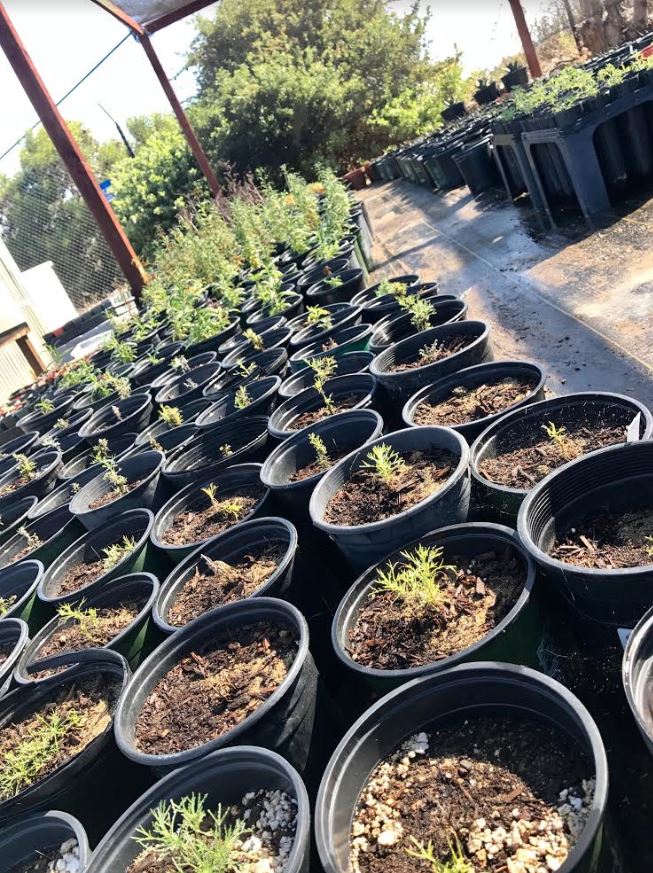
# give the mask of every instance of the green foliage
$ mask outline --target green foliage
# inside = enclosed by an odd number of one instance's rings
[[[397,299],[405,297],[406,293],[408,287],[406,283],[397,282],[390,279],[384,279],[379,283],[377,288],[374,293],[377,298],[383,297],[389,295],[394,297]]]
[[[252,399],[247,390],[246,385],[241,385],[236,392],[234,400],[234,405],[236,409],[241,410],[246,408],[252,403]]]
[[[104,555],[103,564],[103,570],[106,572],[114,567],[134,550],[136,546],[136,541],[134,537],[123,536],[121,543],[115,543],[107,547],[102,549]]]
[[[212,510],[217,516],[235,520],[240,519],[246,507],[245,499],[241,496],[219,499],[217,495],[218,491],[216,483],[212,483],[208,486],[200,489],[209,499]]]
[[[93,447],[91,456],[94,464],[101,464],[113,457],[109,454],[109,446],[107,438],[101,438],[95,446]]]
[[[335,411],[335,405],[330,395],[327,395],[325,391],[325,382],[335,373],[337,365],[336,359],[330,356],[320,358],[311,359],[306,362],[314,374],[314,387],[321,397],[324,408],[331,414]]]
[[[22,453],[15,453],[13,457],[18,468],[19,475],[22,479],[30,481],[35,478],[37,471],[37,467],[35,461]]]
[[[49,414],[55,410],[55,405],[49,398],[43,398],[35,403],[35,409],[42,414]]]
[[[119,495],[123,496],[129,492],[129,484],[127,478],[120,473],[116,461],[112,456],[107,456],[101,463],[105,469],[104,480],[112,486],[112,490]]]
[[[401,456],[396,452],[387,444],[380,444],[375,446],[367,453],[366,458],[361,465],[361,469],[372,477],[377,479],[384,485],[389,488],[393,487],[397,476],[401,474],[405,469],[406,465]]]
[[[243,331],[243,336],[252,347],[257,351],[263,350],[264,345],[263,340],[260,335],[255,332],[251,327]]]
[[[444,862],[436,857],[432,842],[425,845],[411,837],[411,840],[416,849],[407,849],[407,854],[411,857],[430,865],[431,873],[474,873],[474,867],[465,857],[457,837],[454,842],[449,844],[449,860]]]
[[[427,331],[431,326],[431,319],[436,313],[436,307],[429,301],[416,295],[409,295],[398,301],[401,308],[410,315],[410,320],[417,332]]]
[[[13,606],[17,599],[15,595],[12,595],[8,597],[0,597],[0,618],[6,614],[9,610]]]
[[[604,87],[612,87],[621,83],[624,79],[627,72],[625,68],[616,66],[612,64],[608,64],[600,70],[599,70],[596,77],[599,84]]]
[[[328,469],[331,465],[331,463],[326,446],[320,436],[314,433],[310,433],[308,436],[309,443],[315,452],[316,457],[316,461],[319,467],[324,470]]]
[[[158,418],[170,428],[180,427],[183,423],[183,415],[179,408],[168,405],[162,405],[159,411]]]
[[[306,310],[307,316],[307,324],[312,327],[319,327],[323,330],[329,330],[333,325],[333,319],[330,311],[318,305],[314,306],[307,306]]]
[[[442,602],[442,593],[439,582],[443,575],[456,572],[456,567],[445,565],[442,559],[443,549],[435,546],[426,546],[419,544],[413,552],[402,552],[403,563],[391,563],[382,571],[378,573],[375,591],[382,592],[389,592],[409,606],[428,606],[437,605]]]
[[[71,620],[77,623],[81,635],[88,640],[92,640],[99,625],[99,619],[97,609],[94,608],[82,609],[84,601],[82,600],[78,606],[69,603],[65,603],[58,607],[57,612],[58,616],[64,621]]]

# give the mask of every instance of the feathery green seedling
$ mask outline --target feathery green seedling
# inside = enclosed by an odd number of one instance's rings
[[[158,356],[155,352],[151,352],[146,355],[147,360],[150,365],[155,366],[163,362],[163,357]]]
[[[550,421],[546,424],[542,425],[542,428],[551,442],[556,447],[563,458],[572,459],[576,456],[578,452],[565,427],[563,426],[558,427],[554,422]]]
[[[344,284],[342,278],[337,275],[331,275],[322,280],[323,284],[327,285],[329,288],[336,289],[340,287]]]
[[[331,463],[326,446],[320,436],[311,432],[308,436],[308,440],[316,455],[316,461],[320,469],[327,470],[331,465]]]
[[[240,519],[244,508],[244,501],[242,497],[237,496],[220,500],[217,496],[217,487],[214,482],[207,487],[200,489],[210,500],[212,510],[216,515],[235,519]]]
[[[431,873],[474,873],[474,869],[471,863],[465,859],[460,843],[456,837],[453,844],[449,842],[449,860],[445,862],[441,861],[436,857],[432,843],[429,842],[426,846],[412,837],[409,837],[416,848],[414,850],[406,849],[407,854],[411,857],[415,859],[429,864],[431,868]]]
[[[114,567],[135,549],[136,545],[136,541],[134,537],[123,536],[122,541],[111,545],[102,549],[104,555],[103,564],[103,570],[106,572]]]
[[[242,360],[238,364],[237,371],[238,375],[244,378],[251,376],[258,368],[256,363],[252,362],[247,366]]]
[[[22,453],[17,453],[13,455],[13,457],[17,464],[20,477],[25,480],[31,481],[37,475],[37,467],[35,461],[28,457]]]
[[[243,336],[256,351],[262,351],[264,345],[263,340],[260,335],[256,333],[253,329],[249,328],[243,331]]]
[[[33,551],[43,545],[43,540],[35,533],[28,530],[25,526],[22,526],[17,529],[17,533],[21,535],[25,540],[25,548],[28,548],[30,552]]]
[[[375,291],[375,297],[382,297],[388,295],[392,296],[398,299],[405,297],[408,286],[406,283],[396,282],[389,279],[384,279],[379,284]]]
[[[0,597],[0,617],[4,616],[13,606],[17,599],[15,595],[12,595],[6,598],[4,597]]]
[[[129,484],[127,478],[120,473],[116,462],[114,458],[108,457],[101,463],[105,470],[103,478],[107,482],[112,486],[113,491],[121,495],[126,495],[129,491]]]
[[[166,424],[166,427],[173,428],[183,425],[183,415],[178,407],[175,407],[167,405],[162,405],[158,416],[161,421]]]
[[[80,632],[85,639],[92,640],[99,624],[99,619],[97,609],[93,608],[83,609],[84,599],[76,606],[69,603],[65,603],[58,607],[57,612],[58,616],[63,620],[72,620],[76,622]]]
[[[63,430],[69,427],[69,421],[62,417],[56,420],[54,425],[54,429],[59,430]]]
[[[419,359],[422,366],[438,362],[441,356],[441,347],[439,342],[436,340],[419,350]]]
[[[175,370],[181,373],[184,373],[190,371],[190,366],[188,361],[186,357],[182,355],[174,357],[171,362],[171,367]]]
[[[361,469],[374,478],[379,480],[387,487],[392,487],[397,476],[401,474],[405,469],[406,465],[402,457],[387,444],[380,444],[375,446],[367,453],[366,458],[361,465]]]
[[[329,330],[333,325],[333,319],[331,313],[323,307],[317,306],[308,306],[306,310],[307,314],[307,324],[312,327],[318,327],[323,330]]]
[[[233,454],[233,450],[230,444],[224,444],[220,446],[220,451],[221,455],[225,458],[229,457]]]
[[[409,314],[411,323],[415,329],[419,332],[427,330],[431,327],[431,318],[435,315],[436,310],[432,303],[415,295],[410,295],[399,301],[399,306]]]
[[[121,363],[126,364],[132,363],[136,357],[135,347],[131,344],[127,342],[116,341],[111,350],[111,357]]]
[[[52,435],[44,435],[41,440],[41,445],[46,447],[55,449],[60,452],[61,446],[56,436]]]
[[[44,414],[48,414],[54,411],[55,407],[54,403],[50,399],[44,398],[35,403],[35,407],[40,413]]]
[[[244,384],[237,389],[234,400],[234,405],[236,409],[242,410],[251,405],[252,399]]]
[[[438,580],[444,575],[456,572],[456,567],[444,564],[442,558],[444,550],[440,547],[430,547],[419,544],[413,552],[401,552],[404,561],[398,564],[393,562],[389,563],[386,569],[378,572],[375,591],[391,593],[408,605],[426,606],[437,605],[442,601],[442,591]]]
[[[164,450],[161,444],[154,435],[151,435],[148,440],[148,444],[153,451],[164,452]]]
[[[92,459],[94,464],[102,464],[110,458],[112,458],[109,452],[108,440],[105,438],[101,438],[93,449],[92,452]]]
[[[239,868],[238,852],[244,837],[249,831],[240,819],[228,827],[226,823],[229,811],[218,805],[216,812],[205,809],[206,797],[193,794],[178,801],[162,801],[153,812],[151,830],[139,826],[133,840],[144,850],[153,855],[156,863],[170,863],[175,870],[186,873],[231,873]]]
[[[335,405],[330,395],[326,394],[324,389],[326,381],[332,376],[338,366],[334,357],[325,357],[312,359],[307,361],[308,365],[313,372],[314,376],[314,387],[321,397],[325,409],[331,414],[335,411]]]
[[[63,718],[55,712],[45,716],[38,714],[35,724],[24,734],[19,745],[5,754],[0,772],[0,798],[5,799],[13,797],[36,780],[46,765],[59,754],[63,741],[83,723],[83,716],[71,709]]]

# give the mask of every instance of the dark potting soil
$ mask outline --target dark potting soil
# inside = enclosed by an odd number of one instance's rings
[[[127,627],[136,617],[145,604],[146,598],[136,599],[132,598],[114,607],[96,608],[97,616],[95,620],[89,619],[85,627],[77,621],[69,625],[66,619],[61,619],[57,628],[39,648],[30,663],[70,651],[78,651],[94,647],[104,647]],[[46,670],[30,674],[35,679],[42,679],[66,669],[64,667],[51,670]],[[84,606],[79,607],[84,611]]]
[[[653,509],[644,509],[618,514],[604,512],[589,517],[569,528],[556,540],[550,551],[551,557],[569,564],[596,569],[612,569],[634,567],[653,564]]]
[[[500,622],[513,607],[523,589],[524,572],[509,549],[502,552],[488,552],[471,559],[446,555],[442,560],[448,566],[433,575],[438,587],[435,600],[428,603],[414,597],[405,599],[376,585],[358,614],[357,621],[350,631],[348,651],[353,660],[364,666],[380,669],[406,669],[434,662],[461,651],[480,640]],[[395,569],[400,570],[404,565],[401,561]]]
[[[140,479],[133,482],[129,483],[124,491],[115,489],[101,496],[89,504],[89,509],[92,510],[98,509],[130,493],[142,484],[143,479]]]
[[[458,336],[454,336],[429,344],[420,349],[415,357],[406,361],[400,362],[395,364],[389,368],[389,372],[400,372],[408,370],[415,369],[433,364],[445,359],[461,351],[473,342],[473,338]]]
[[[416,505],[443,487],[459,463],[453,454],[445,451],[427,453],[415,452],[404,458],[404,470],[396,474],[390,484],[386,484],[366,470],[358,470],[328,502],[324,516],[325,521],[332,524],[351,526],[375,522],[391,517]]]
[[[480,462],[479,471],[489,481],[509,487],[529,490],[553,470],[582,455],[600,448],[625,441],[625,426],[608,426],[597,423],[596,425],[580,424],[566,427],[562,441],[557,442],[550,438],[543,429],[537,430],[527,436],[519,436],[508,433],[498,448],[497,456]]]
[[[118,684],[101,676],[83,679],[73,684],[66,684],[45,703],[0,729],[0,760],[3,764],[0,780],[0,799],[6,799],[14,796],[25,788],[39,781],[76,756],[109,726],[118,695]],[[27,771],[13,764],[17,757],[21,759],[27,743],[39,749],[37,761],[41,761],[40,766],[30,757],[33,767]],[[9,776],[20,771],[23,775],[18,782],[9,781]],[[54,735],[51,726],[56,718],[62,728]]]
[[[35,852],[36,856],[32,861],[13,866],[7,873],[49,873],[54,868],[51,866],[60,856],[60,852],[58,848]]]
[[[446,399],[435,404],[424,402],[419,404],[414,415],[415,425],[434,425],[451,426],[476,421],[508,408],[526,397],[535,387],[534,379],[530,381],[506,378],[489,382],[470,388],[461,385],[454,388]]]
[[[330,408],[322,406],[317,409],[305,412],[293,419],[290,424],[286,426],[288,430],[299,430],[323,420],[326,418],[351,409],[361,400],[360,396],[351,395],[342,398]]]
[[[334,465],[349,452],[348,451],[338,452],[329,451],[328,456],[328,462],[327,466],[323,466],[316,460],[296,471],[289,478],[289,482],[298,482],[307,479],[320,473],[324,473]]]
[[[103,557],[99,557],[97,560],[88,562],[81,562],[72,566],[58,583],[56,587],[55,595],[59,597],[73,593],[82,589],[93,582],[110,568],[105,568]],[[113,545],[123,545],[122,539],[116,541]],[[110,548],[112,544],[108,544],[106,548]],[[127,552],[122,555],[125,557]]]
[[[135,740],[138,750],[148,754],[169,754],[193,748],[221,736],[254,712],[282,683],[297,653],[297,640],[290,629],[261,622],[234,629],[227,635],[216,636],[215,641],[188,654],[159,681],[146,700],[135,724]]]
[[[252,551],[231,564],[203,556],[193,576],[186,582],[171,606],[166,617],[167,622],[176,627],[183,626],[205,612],[231,602],[249,597],[263,585],[277,568],[284,552],[275,544],[269,544],[257,550],[256,545]]]
[[[217,502],[214,507],[207,495],[199,489],[189,508],[174,517],[171,525],[161,536],[162,542],[169,545],[184,545],[205,540],[223,532],[246,517],[265,493],[264,487],[255,485],[245,488],[226,489],[217,493]],[[219,506],[222,502],[231,504],[229,508]]]
[[[539,873],[560,867],[585,825],[593,798],[594,782],[588,761],[569,736],[548,725],[499,717],[474,717],[438,731],[417,734],[375,768],[362,793],[352,823],[350,860],[353,873],[415,873],[415,869],[436,869],[436,862],[451,863],[457,856],[468,863],[454,868],[495,873]],[[431,844],[433,862],[426,861],[423,852]]]

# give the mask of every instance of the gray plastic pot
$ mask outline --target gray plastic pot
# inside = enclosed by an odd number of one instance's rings
[[[133,509],[116,515],[111,522],[98,529],[87,532],[73,543],[58,556],[41,576],[37,591],[38,598],[43,603],[55,609],[65,603],[76,603],[83,597],[93,594],[107,581],[129,573],[139,572],[145,569],[148,555],[149,538],[154,520],[153,514],[147,509]],[[61,595],[57,593],[59,581],[65,576],[69,569],[82,563],[90,563],[102,557],[102,549],[116,542],[120,542],[123,536],[132,536],[136,542],[135,548],[110,569],[102,573],[86,586],[72,593]]]
[[[20,817],[9,823],[4,825],[0,835],[0,873],[13,873],[17,870],[29,869],[29,865],[34,864],[39,860],[42,854],[56,850],[64,843],[74,839],[78,847],[79,871],[85,871],[90,855],[87,835],[80,821],[72,816],[60,811],[47,811]]]
[[[208,498],[201,490],[215,484],[218,496],[227,496],[240,489],[260,486],[261,464],[239,464],[227,468],[208,478],[188,484],[167,501],[156,515],[151,535],[152,544],[174,564],[178,563],[204,544],[208,540],[201,540],[182,545],[172,545],[165,542],[163,536],[173,523],[175,517],[183,512],[208,505]],[[260,498],[245,517],[235,524],[240,524],[264,513],[270,492],[262,487]]]
[[[7,652],[5,659],[0,665],[0,698],[8,691],[11,684],[14,669],[21,655],[29,641],[29,629],[25,622],[17,618],[4,618],[0,623],[0,650]]]
[[[366,372],[374,356],[371,352],[364,351],[346,353],[335,358],[336,366],[333,377]],[[279,397],[283,400],[295,396],[305,389],[312,387],[314,380],[314,371],[309,367],[305,367],[283,380],[278,392]]]
[[[81,489],[71,500],[69,506],[70,512],[77,517],[87,530],[92,530],[106,524],[118,514],[127,510],[140,508],[158,510],[162,499],[162,492],[159,486],[160,474],[165,461],[165,455],[157,451],[146,451],[125,458],[117,464],[118,473],[125,477],[130,484],[140,480],[140,484],[125,495],[114,499],[100,507],[92,509],[90,505],[104,495],[111,493],[115,487],[105,479],[106,470],[85,485]]]
[[[83,609],[114,607],[132,597],[146,597],[145,603],[131,622],[102,648],[113,650],[124,656],[133,671],[138,665],[143,651],[150,653],[146,641],[153,636],[150,625],[152,608],[159,591],[159,580],[151,573],[135,573],[110,579],[107,583],[97,587],[93,594],[83,598]],[[74,619],[62,619],[57,615],[32,636],[22,651],[14,673],[15,682],[20,685],[39,683],[48,680],[32,675],[31,668],[37,667],[39,661],[38,652],[50,638],[64,628],[75,624]]]
[[[489,712],[500,712],[502,716],[554,725],[588,757],[593,766],[596,782],[593,802],[584,828],[558,873],[595,873],[599,853],[608,792],[608,771],[606,753],[598,728],[586,708],[569,690],[549,677],[528,668],[492,662],[476,662],[451,668],[440,673],[413,680],[392,691],[365,712],[345,734],[327,766],[318,793],[315,810],[315,834],[320,860],[325,873],[347,873],[349,866],[350,831],[353,812],[371,771],[409,737],[421,731],[437,731],[439,727],[484,716]]]
[[[332,539],[352,567],[362,569],[369,567],[387,554],[437,528],[466,521],[469,508],[470,492],[469,463],[469,447],[461,436],[451,429],[435,427],[421,427],[402,430],[378,438],[349,454],[328,471],[315,487],[309,503],[309,511],[313,524]],[[324,513],[330,500],[361,466],[367,455],[375,445],[388,445],[403,456],[416,451],[447,450],[459,459],[455,469],[443,486],[429,497],[411,508],[384,520],[356,526],[337,525],[324,521]]]
[[[377,377],[390,402],[395,403],[405,401],[420,388],[427,384],[432,384],[443,377],[473,365],[492,360],[492,354],[489,337],[490,329],[485,323],[478,321],[464,321],[440,326],[414,335],[391,346],[375,358],[370,365],[370,373]],[[421,349],[435,342],[459,336],[467,338],[469,343],[460,351],[434,363],[394,373],[392,367],[415,358]]]
[[[82,424],[78,434],[89,444],[93,447],[102,438],[108,439],[127,433],[138,433],[149,423],[152,412],[152,404],[150,396],[145,394],[135,394],[127,398],[101,408]],[[116,410],[120,412],[120,418],[116,414]]]
[[[292,425],[299,416],[307,412],[321,409],[324,405],[322,397],[314,387],[310,387],[285,401],[271,414],[268,426],[271,436],[278,440],[284,440],[298,432]],[[373,404],[377,385],[376,380],[369,373],[361,373],[330,378],[324,384],[324,392],[337,405],[339,401],[345,398],[353,397],[357,400],[351,405],[351,409],[365,409]]]
[[[297,817],[294,843],[284,868],[284,873],[309,873],[310,809],[308,796],[301,778],[294,768],[280,756],[262,747],[241,745],[237,747],[216,751],[170,774],[159,781],[136,801],[117,821],[96,847],[85,873],[124,873],[142,850],[132,838],[140,827],[151,828],[152,812],[163,801],[178,800],[193,794],[207,797],[206,809],[215,810],[220,804],[223,809],[241,801],[245,793],[262,789],[280,790],[297,800]]]
[[[295,472],[315,460],[315,452],[309,441],[309,434],[315,434],[322,439],[331,457],[357,449],[380,436],[383,429],[383,420],[377,412],[371,409],[359,409],[341,413],[323,420],[290,436],[270,454],[264,463],[260,474],[262,482],[289,512],[307,514],[311,493],[326,471],[319,472],[312,476],[296,482],[290,481]]]
[[[402,418],[407,426],[418,426],[414,419],[420,404],[425,403],[435,405],[449,399],[457,388],[475,388],[485,383],[495,383],[507,378],[522,379],[531,383],[533,387],[524,398],[497,412],[472,420],[458,424],[442,422],[442,426],[448,426],[457,431],[471,444],[476,437],[492,424],[513,410],[543,400],[546,374],[538,364],[528,361],[501,361],[482,364],[462,370],[423,388],[415,394],[407,401],[402,410]]]
[[[171,634],[179,630],[179,626],[170,624],[168,620],[169,612],[187,581],[193,577],[198,566],[204,557],[229,563],[251,553],[253,547],[260,548],[265,545],[274,544],[284,551],[276,569],[250,597],[283,597],[291,584],[295,554],[298,546],[297,532],[293,525],[284,518],[260,517],[252,520],[243,522],[206,541],[185,558],[170,574],[163,583],[153,606],[153,619],[159,629],[166,634]],[[214,612],[225,607],[214,607]]]
[[[5,599],[14,598],[12,605],[2,616],[2,620],[13,618],[18,618],[29,624],[32,634],[41,626],[47,615],[47,609],[37,601],[37,590],[44,572],[44,567],[39,561],[31,560],[26,560],[0,570],[0,597]]]
[[[243,600],[206,613],[166,639],[139,667],[118,703],[115,724],[115,734],[119,749],[131,761],[154,769],[159,774],[189,763],[216,750],[230,745],[255,744],[277,751],[301,771],[307,760],[314,716],[317,674],[309,648],[308,626],[302,614],[292,604],[273,598],[262,597]],[[135,727],[143,705],[157,684],[181,659],[236,627],[242,627],[261,621],[280,624],[292,628],[298,639],[297,654],[285,677],[275,691],[241,722],[217,738],[177,753],[156,755],[140,751],[135,744]]]

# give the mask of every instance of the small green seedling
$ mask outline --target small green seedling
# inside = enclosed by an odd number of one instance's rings
[[[195,389],[198,387],[198,383],[193,380],[194,379],[188,378],[183,384],[183,385],[186,389],[190,391]]]
[[[394,485],[396,478],[405,470],[406,465],[402,457],[387,444],[381,444],[373,447],[367,454],[366,458],[361,465],[361,469],[371,476],[390,488]]]
[[[157,356],[155,352],[151,352],[146,355],[147,360],[150,365],[155,366],[163,362],[164,358]]]
[[[217,487],[214,482],[207,487],[200,489],[210,500],[212,510],[216,515],[234,519],[239,519],[243,513],[244,505],[244,501],[242,497],[237,496],[230,499],[226,498],[221,500],[217,498]]]
[[[436,309],[431,302],[425,299],[414,295],[410,295],[399,301],[399,306],[409,314],[411,323],[419,333],[420,332],[427,330],[431,327],[431,319],[436,313]]]
[[[251,405],[252,399],[244,384],[237,389],[234,400],[234,405],[236,409],[242,410]]]
[[[35,478],[37,471],[36,462],[22,453],[17,453],[12,456],[17,464],[20,477],[22,479],[30,481]]]
[[[323,330],[329,330],[333,325],[333,319],[331,313],[323,307],[317,306],[310,306],[306,308],[307,316],[307,324],[311,327],[318,327]]]
[[[154,435],[151,435],[148,440],[148,444],[153,451],[164,452],[164,450],[161,444]]]
[[[84,717],[72,709],[63,718],[55,711],[46,716],[38,714],[36,722],[23,736],[18,746],[5,754],[0,772],[0,798],[5,799],[13,797],[36,780],[46,765],[58,755],[64,740],[83,724]]]
[[[41,444],[46,447],[54,449],[60,452],[61,448],[59,441],[56,436],[52,435],[45,435],[41,440]]]
[[[18,528],[17,532],[26,540],[25,547],[31,552],[43,545],[43,540],[35,533],[28,530],[24,525]]]
[[[131,344],[126,342],[116,342],[111,352],[112,358],[123,364],[128,364],[133,362],[136,357],[135,347]]]
[[[182,412],[179,408],[167,405],[163,405],[159,412],[159,419],[169,428],[174,428],[182,425],[184,420]]]
[[[49,414],[55,410],[55,405],[50,399],[44,398],[39,401],[35,403],[35,407],[40,413],[45,414]]]
[[[407,292],[408,284],[394,281],[387,279],[383,279],[378,285],[374,293],[376,297],[381,297],[389,295],[395,297],[396,299],[405,297]]]
[[[99,619],[97,609],[94,608],[82,609],[84,603],[83,599],[78,606],[67,603],[61,605],[57,610],[57,614],[63,621],[72,620],[76,622],[80,632],[85,639],[92,640],[99,625]]]
[[[577,455],[576,449],[565,427],[563,426],[557,427],[554,422],[550,421],[546,424],[541,426],[549,439],[558,450],[561,456],[570,460]]]
[[[63,430],[68,428],[69,424],[68,420],[62,417],[55,422],[54,427],[57,430]]]
[[[442,354],[442,350],[439,342],[436,340],[419,350],[419,357],[421,365],[424,366],[429,364],[438,362],[440,359]]]
[[[430,547],[419,544],[413,552],[401,552],[403,562],[397,564],[393,562],[389,563],[386,569],[378,573],[376,591],[390,593],[409,606],[435,606],[442,602],[442,592],[439,581],[443,576],[456,573],[456,567],[449,565],[445,565],[442,559],[443,551],[442,547]]]
[[[0,597],[0,617],[4,616],[13,606],[17,599],[15,595],[12,595],[8,597]]]
[[[136,541],[134,537],[123,536],[122,541],[111,545],[102,549],[104,555],[103,564],[103,570],[106,572],[114,567],[135,549],[136,545]]]
[[[180,355],[173,358],[171,362],[171,367],[175,370],[181,373],[189,372],[190,366],[186,356]]]
[[[185,873],[230,873],[240,868],[239,851],[244,837],[248,831],[243,821],[237,819],[231,826],[226,824],[229,812],[218,805],[216,812],[205,809],[206,797],[193,794],[178,801],[162,801],[153,812],[151,829],[138,827],[134,840],[142,849],[153,856],[156,865],[162,864]]]
[[[243,336],[256,351],[262,351],[264,346],[263,340],[260,335],[256,333],[253,329],[249,328],[243,331]]]
[[[246,365],[243,361],[239,361],[237,369],[238,375],[244,378],[251,376],[258,368],[257,364],[253,362],[248,365]]]
[[[119,495],[126,495],[129,491],[129,484],[127,478],[120,473],[117,465],[115,459],[110,457],[103,461],[102,465],[105,469],[104,480],[112,486],[113,491]]]
[[[449,842],[449,860],[445,862],[439,860],[436,856],[432,843],[429,842],[427,846],[411,837],[411,841],[416,847],[414,850],[410,849],[406,849],[407,854],[411,857],[430,865],[431,873],[474,873],[474,868],[470,862],[465,859],[461,846],[457,838],[455,840],[453,844]]]
[[[330,415],[335,411],[335,404],[331,396],[325,393],[325,383],[333,374],[336,371],[337,363],[334,357],[325,357],[308,360],[307,363],[314,375],[314,387],[321,397],[324,407]]]
[[[102,464],[112,457],[109,452],[109,446],[107,438],[101,438],[93,449],[92,452],[92,459],[94,464]]]
[[[320,469],[327,470],[331,465],[331,463],[326,446],[320,436],[311,432],[308,436],[308,440],[316,455],[316,461]]]
[[[342,278],[336,275],[332,275],[322,280],[325,285],[332,289],[336,289],[340,287],[344,284]]]

